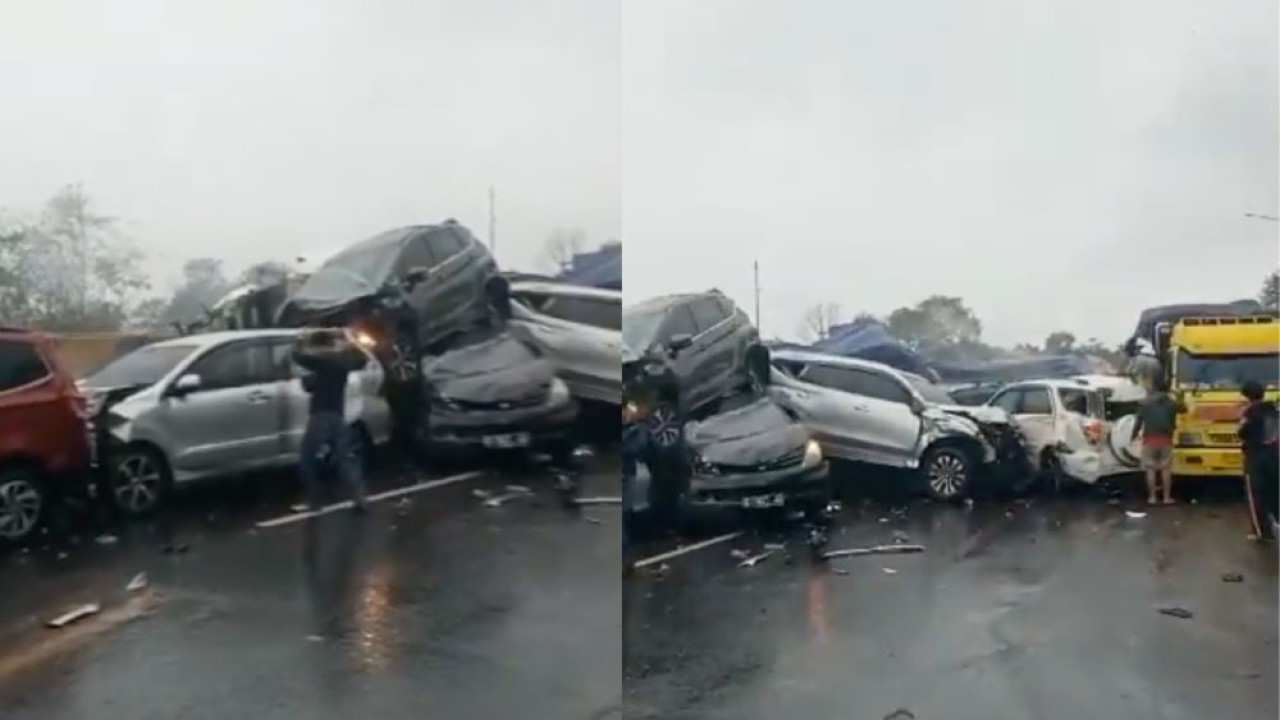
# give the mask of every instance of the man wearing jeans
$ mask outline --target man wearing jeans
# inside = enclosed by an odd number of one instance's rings
[[[1240,420],[1239,432],[1245,464],[1245,479],[1248,503],[1252,524],[1252,536],[1259,540],[1273,540],[1271,517],[1277,515],[1277,493],[1280,489],[1277,485],[1280,480],[1280,414],[1275,403],[1265,400],[1265,386],[1251,379],[1243,384],[1241,392],[1248,402]]]
[[[1167,393],[1167,383],[1159,375],[1154,380],[1150,393],[1138,410],[1133,429],[1133,439],[1141,433],[1142,441],[1141,458],[1142,466],[1146,473],[1149,504],[1173,505],[1172,484],[1173,437],[1176,427],[1176,420],[1178,413],[1185,411],[1185,406]],[[1163,488],[1163,500],[1158,498]]]
[[[316,330],[301,337],[292,355],[293,362],[310,373],[302,381],[310,396],[308,421],[301,447],[300,472],[309,507],[317,511],[323,504],[319,476],[323,466],[321,454],[325,447],[342,480],[350,489],[355,510],[364,510],[365,494],[360,459],[353,455],[350,436],[345,417],[346,391],[349,374],[364,367],[368,359],[360,350],[347,341],[342,331]]]

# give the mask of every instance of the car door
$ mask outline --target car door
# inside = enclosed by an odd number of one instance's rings
[[[868,408],[848,391],[852,386],[852,380],[847,370],[837,366],[812,363],[806,363],[788,367],[799,382],[786,381],[773,385],[769,391],[779,402],[793,411],[812,432],[828,455],[847,460],[874,462],[879,455],[874,448],[865,418]]]
[[[182,396],[166,396],[157,418],[172,441],[173,455],[170,459],[177,473],[225,473],[270,464],[279,456],[281,444],[280,384],[272,371],[271,345],[268,339],[231,341],[211,349],[195,360],[185,373],[201,376],[201,387]]]
[[[428,304],[420,307],[427,307],[443,321],[439,324],[457,330],[464,325],[472,305],[483,297],[483,288],[478,285],[480,274],[468,272],[470,255],[465,252],[466,240],[453,229],[448,227],[434,230],[422,236],[431,258],[429,278],[421,286],[429,290]]]
[[[915,466],[922,423],[920,418],[912,409],[912,393],[893,376],[872,369],[850,368],[847,372],[847,391],[854,397],[861,424],[864,426],[863,437],[881,464],[904,467]]]
[[[1053,396],[1048,387],[1041,385],[1017,385],[1002,389],[988,401],[987,405],[1004,409],[1019,426],[1033,461],[1038,463],[1040,455],[1046,447],[1054,446],[1058,441],[1058,430],[1057,411]]]
[[[735,371],[740,360],[737,356],[739,348],[733,337],[733,324],[730,316],[715,297],[703,296],[694,299],[689,305],[697,332],[694,339],[694,346],[697,350],[696,382],[706,401],[725,395],[733,385]]]
[[[537,293],[529,293],[516,290],[512,298],[522,306],[514,322],[529,330],[534,340],[542,349],[575,395],[597,401],[619,403],[621,396],[621,297],[579,295],[549,290]]]
[[[706,390],[699,386],[700,376],[698,371],[700,360],[696,343],[673,354],[668,353],[669,363],[681,387],[686,408],[690,410],[697,408],[705,401]],[[658,339],[665,349],[674,337],[685,335],[694,338],[697,333],[697,327],[688,303],[680,303],[671,308],[664,319]]]

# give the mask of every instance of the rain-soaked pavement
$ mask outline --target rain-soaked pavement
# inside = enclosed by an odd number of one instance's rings
[[[421,488],[374,502],[364,516],[341,511],[310,519],[290,519],[297,487],[203,490],[179,498],[171,529],[174,554],[161,551],[167,541],[152,523],[115,528],[119,540],[102,544],[92,539],[0,554],[0,715],[8,720],[227,718],[545,718],[552,720],[618,717],[621,669],[618,507],[602,506],[570,512],[559,506],[547,471],[510,469],[435,483],[458,472],[382,477],[371,491]],[[617,456],[604,453],[587,461],[583,495],[618,495]],[[99,602],[103,612],[57,631],[42,625],[67,606]],[[528,486],[535,494],[487,508],[481,495],[509,495],[508,484]],[[126,593],[125,585],[141,571],[147,574],[147,589]]]
[[[627,718],[771,720],[784,717],[919,720],[1008,720],[1273,719],[1277,717],[1277,549],[1247,542],[1244,509],[1238,498],[1215,499],[1207,495],[1195,504],[1153,509],[1096,496],[981,502],[970,508],[847,499],[830,549],[906,542],[925,545],[923,554],[849,558],[811,567],[798,530],[749,532],[735,537],[718,529],[694,539],[651,541],[637,553],[642,560],[700,540],[726,539],[639,569],[624,582],[624,713]],[[788,548],[750,568],[739,568],[741,559],[782,540]],[[1161,614],[1160,607],[1185,607],[1190,619]],[[1231,572],[1242,576],[1241,583],[1223,580]]]

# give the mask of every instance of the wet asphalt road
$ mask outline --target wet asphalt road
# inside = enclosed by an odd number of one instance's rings
[[[260,529],[257,522],[290,514],[298,494],[293,483],[194,492],[178,501],[171,529],[174,543],[190,547],[185,553],[163,554],[164,536],[155,523],[137,523],[115,530],[120,541],[102,546],[90,538],[0,555],[0,712],[6,720],[228,718],[545,718],[553,720],[617,717],[620,692],[619,510],[615,507],[590,507],[575,514],[558,506],[549,472],[512,468],[374,503],[363,517],[346,511]],[[601,455],[587,462],[583,495],[618,495],[617,456]],[[67,606],[97,601],[102,613],[59,631],[41,624]],[[526,485],[536,494],[487,508],[476,491],[504,494],[508,483]],[[381,478],[371,491],[408,486],[443,473]],[[124,587],[136,572],[148,573],[148,589],[126,594]]]
[[[799,530],[774,529],[745,534],[641,569],[624,582],[624,715],[629,718],[764,720],[784,717],[919,720],[1006,720],[1271,719],[1277,717],[1277,549],[1245,541],[1246,514],[1240,500],[1207,497],[1196,504],[1150,510],[1144,518],[1128,518],[1125,509],[1148,511],[1135,501],[1085,497],[980,502],[970,509],[915,502],[897,506],[850,498],[832,535],[831,549],[902,542],[926,545],[921,555],[853,557],[810,566]],[[781,540],[793,555],[778,554],[749,569],[737,567],[743,550],[754,554]],[[681,543],[668,539],[645,543],[637,557],[652,557]],[[1180,606],[1194,613],[1189,620],[1162,615],[1159,606]],[[1224,572],[1244,575],[1241,583],[1223,582]],[[713,528],[702,539],[724,533]]]

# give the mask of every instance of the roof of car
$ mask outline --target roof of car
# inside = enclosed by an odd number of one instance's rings
[[[266,338],[288,338],[295,337],[302,331],[294,329],[284,329],[274,328],[265,329],[222,331],[181,336],[160,341],[148,346],[153,347],[197,346],[203,348],[239,340]]]
[[[878,362],[857,358],[803,350],[787,349],[778,349],[771,352],[772,358],[804,363],[828,365],[838,367],[854,369],[863,369],[890,373],[904,378],[909,377],[922,377]]]
[[[1029,386],[1048,387],[1058,389],[1070,389],[1099,390],[1099,387],[1081,379],[1076,379],[1051,378],[1047,379],[1039,379],[1023,380],[1010,383],[1002,387],[1008,388]]]
[[[616,290],[576,285],[552,281],[536,280],[512,280],[510,289],[514,292],[520,291],[605,299],[620,300],[621,292]]]
[[[626,308],[627,312],[644,311],[664,311],[676,305],[697,298],[711,296],[723,298],[725,297],[718,289],[712,288],[705,291],[697,292],[675,293],[649,298]]]

